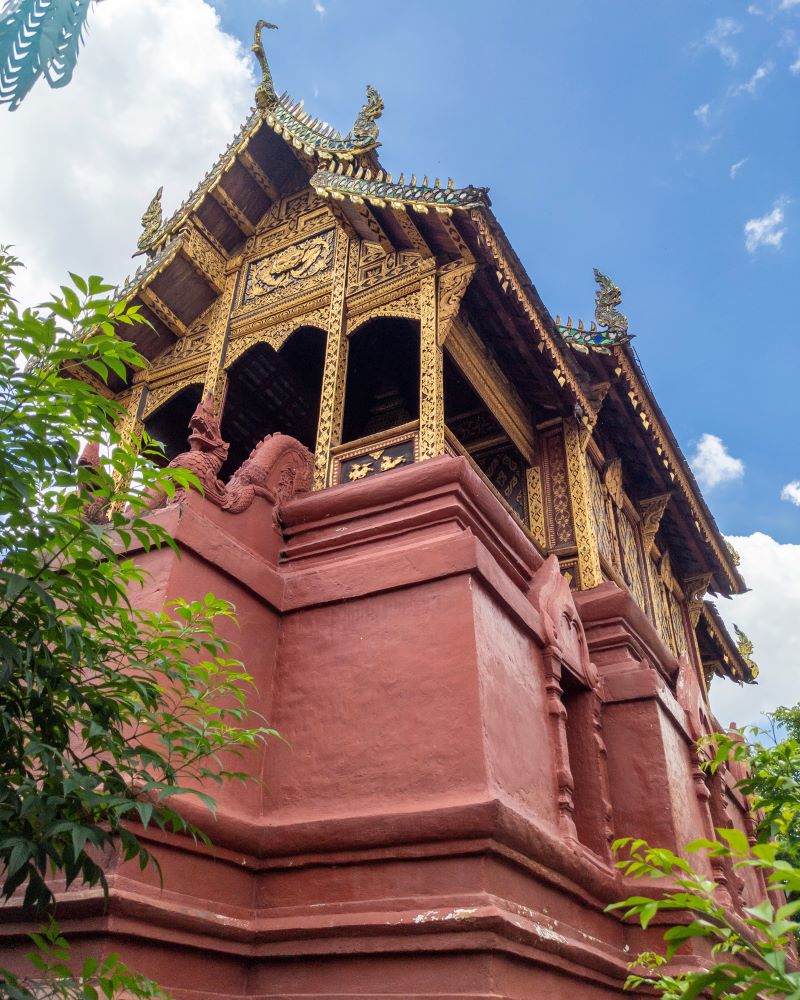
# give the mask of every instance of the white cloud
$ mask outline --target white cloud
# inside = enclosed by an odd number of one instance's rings
[[[321,17],[325,15],[326,11],[326,8],[320,0],[313,0],[313,7],[314,11],[320,15]]]
[[[71,85],[62,90],[52,90],[40,81],[16,112],[1,111],[3,140],[0,161],[0,242],[10,242],[28,266],[17,284],[17,295],[24,304],[38,302],[66,278],[66,270],[99,273],[116,282],[136,266],[129,258],[135,247],[141,215],[158,187],[163,183],[165,213],[170,213],[194,187],[245,119],[255,88],[250,55],[238,41],[222,32],[214,8],[203,0],[118,0],[96,5],[90,16],[90,30]]]
[[[774,63],[768,61],[757,68],[750,78],[745,82],[733,87],[730,92],[731,96],[736,97],[745,93],[754,95],[762,82],[774,69]]]
[[[716,604],[732,634],[735,622],[754,643],[754,658],[760,669],[757,685],[740,687],[722,678],[714,678],[710,689],[712,707],[720,722],[725,726],[732,721],[742,724],[764,722],[760,714],[783,704],[791,705],[800,701],[800,631],[797,624],[800,619],[800,544],[781,544],[766,534],[756,533],[749,536],[729,538],[741,557],[741,570],[751,591],[732,600],[719,599]]]
[[[711,109],[711,105],[709,103],[705,103],[696,108],[693,113],[694,117],[705,127],[708,127]]]
[[[781,247],[786,231],[784,226],[785,216],[784,211],[785,199],[778,199],[770,212],[761,217],[749,219],[744,225],[745,245],[748,252],[753,253],[763,246],[771,246],[777,249]]]
[[[800,75],[800,51],[798,51],[796,59],[789,67],[790,72],[795,75]]]
[[[735,179],[741,169],[747,162],[748,158],[747,157],[731,165],[729,173],[731,180]]]
[[[795,480],[785,485],[781,492],[781,499],[789,502],[800,508],[800,480]]]
[[[690,465],[702,489],[710,489],[722,483],[739,479],[743,477],[745,468],[741,460],[730,455],[723,441],[717,436],[705,432],[699,440],[695,453],[690,459]]]
[[[732,66],[738,62],[738,53],[729,40],[739,34],[742,29],[740,24],[733,17],[721,17],[716,19],[713,25],[706,33],[702,41],[701,46],[715,49],[726,63]]]
[[[783,10],[790,9],[800,4],[800,0],[781,0],[780,7]]]

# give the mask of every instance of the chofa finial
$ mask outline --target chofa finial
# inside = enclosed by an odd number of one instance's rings
[[[611,340],[618,341],[628,339],[628,318],[616,308],[621,302],[621,290],[605,275],[594,267],[594,277],[599,287],[596,293],[595,319],[598,325],[606,328],[606,334]]]
[[[278,97],[275,90],[271,72],[268,63],[262,41],[262,35],[263,29],[277,30],[277,26],[264,20],[258,20],[255,27],[254,38],[252,49],[261,68],[262,74],[262,79],[256,90],[255,97],[257,106],[262,109],[267,109],[277,103]]]
[[[154,247],[156,238],[160,231],[163,221],[161,199],[164,186],[160,186],[141,219],[142,232],[137,242],[138,251],[134,256],[151,251]]]

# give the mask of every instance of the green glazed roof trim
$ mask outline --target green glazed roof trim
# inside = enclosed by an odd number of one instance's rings
[[[411,208],[423,214],[430,209],[448,214],[455,209],[472,209],[490,206],[487,188],[471,186],[456,189],[451,180],[443,187],[438,179],[430,185],[426,176],[421,185],[416,183],[416,177],[412,177],[410,183],[406,183],[402,174],[395,183],[391,175],[379,169],[373,176],[372,171],[361,167],[354,171],[351,164],[346,171],[341,167],[336,171],[321,170],[312,176],[310,183],[320,195],[340,200],[347,198],[356,203],[367,202],[378,207]]]

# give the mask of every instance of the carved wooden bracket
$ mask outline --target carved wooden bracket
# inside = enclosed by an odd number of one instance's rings
[[[441,348],[445,342],[459,311],[461,301],[477,268],[474,264],[466,265],[460,263],[456,265],[449,265],[440,271],[438,285],[438,343]]]
[[[712,574],[708,573],[691,577],[685,579],[683,588],[688,605],[688,610],[692,628],[696,628],[703,609],[704,599],[712,580]]]
[[[642,519],[642,530],[645,552],[648,553],[653,544],[661,522],[664,511],[670,499],[671,494],[665,493],[643,500],[639,504],[639,512]]]

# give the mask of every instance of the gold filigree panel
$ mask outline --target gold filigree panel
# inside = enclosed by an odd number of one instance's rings
[[[527,471],[527,483],[529,528],[540,549],[544,552],[547,547],[541,471],[538,466],[530,466]]]
[[[398,295],[390,293],[377,297],[367,297],[359,301],[348,301],[347,335],[351,336],[356,330],[371,320],[380,317],[392,317],[419,320],[420,316],[420,292],[416,289],[405,294]]]
[[[443,354],[438,342],[437,317],[437,280],[434,272],[423,276],[420,285],[420,411],[419,458],[423,460],[445,454],[445,435],[443,389]]]
[[[276,202],[261,221],[258,232],[249,238],[245,245],[245,253],[248,258],[261,255],[265,252],[272,251],[296,242],[306,236],[325,230],[333,225],[334,219],[329,209],[314,193],[308,186]]]
[[[646,586],[643,574],[636,534],[636,528],[624,511],[618,511],[619,538],[621,545],[623,561],[623,576],[627,583],[630,591],[639,606],[645,613],[649,614],[646,592]]]
[[[599,472],[591,458],[587,456],[586,460],[590,499],[595,532],[601,557],[618,572],[621,568],[618,555],[615,518],[609,495],[601,480]]]
[[[567,476],[572,503],[575,540],[578,549],[580,589],[589,589],[603,582],[597,539],[595,534],[591,509],[591,499],[588,478],[586,454],[584,445],[588,442],[588,432],[579,427],[578,423],[569,419],[564,422],[564,440],[567,464]]]
[[[570,546],[575,544],[566,460],[562,436],[559,430],[547,435],[544,440],[544,451],[546,464],[545,475],[545,496],[549,539],[551,548]]]
[[[277,352],[294,332],[302,327],[313,327],[327,331],[328,309],[324,308],[306,314],[300,317],[290,319],[238,337],[229,344],[226,355],[225,368],[229,369],[233,363],[257,343],[266,343]]]
[[[383,282],[390,281],[403,275],[412,275],[417,272],[421,258],[419,254],[412,251],[399,251],[387,253],[378,245],[362,241],[359,245],[357,264],[354,269],[353,280],[347,292],[354,294],[370,289]]]
[[[174,381],[149,389],[141,416],[141,420],[147,420],[158,410],[173,397],[186,388],[193,385],[203,385],[203,373],[199,372]]]
[[[324,233],[304,239],[295,244],[252,261],[248,264],[241,302],[242,307],[264,304],[266,299],[294,290],[299,285],[303,285],[305,290],[312,283],[331,269],[333,262],[335,230],[331,229]]]

